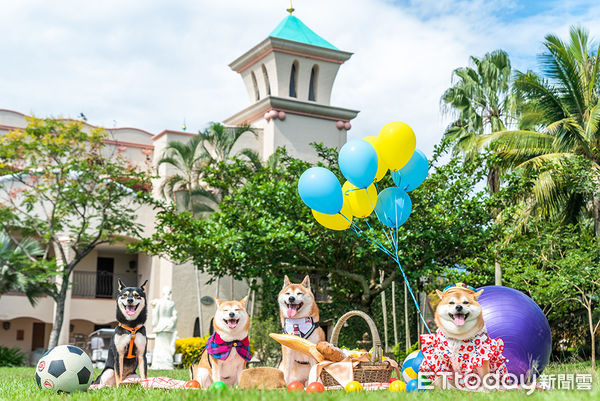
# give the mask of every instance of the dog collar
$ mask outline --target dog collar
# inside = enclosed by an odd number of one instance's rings
[[[130,340],[128,354],[124,358],[131,359],[135,358],[135,355],[133,355],[133,347],[136,334],[136,332],[140,330],[143,326],[144,325],[140,325],[135,328],[132,328],[123,324],[119,323],[119,326],[124,329],[130,332]]]
[[[312,317],[306,317],[302,318],[285,318],[283,330],[283,334],[290,334],[298,336],[302,338],[308,338],[319,326],[318,322],[314,322]]]

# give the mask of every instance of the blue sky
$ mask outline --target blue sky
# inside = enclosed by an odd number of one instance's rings
[[[106,126],[134,126],[157,133],[164,129],[179,129],[185,117],[190,131],[201,129],[211,120],[222,120],[247,106],[250,102],[240,77],[226,65],[266,37],[286,14],[288,0],[228,1],[198,0],[105,0],[101,2],[22,0],[3,2],[0,12],[0,107],[41,116],[75,117],[83,111],[91,123]],[[345,1],[295,0],[296,15],[313,30],[340,49],[354,52],[353,57],[341,67],[333,91],[332,104],[362,111],[353,122],[351,137],[373,135],[389,120],[402,120],[412,125],[418,137],[418,145],[429,155],[448,121],[440,114],[439,97],[450,84],[452,70],[468,63],[470,55],[481,56],[486,52],[501,48],[508,51],[515,67],[522,70],[536,67],[536,55],[540,53],[544,36],[551,32],[566,38],[570,24],[583,24],[595,38],[600,37],[600,2],[577,0],[558,1],[464,0],[349,0]]]

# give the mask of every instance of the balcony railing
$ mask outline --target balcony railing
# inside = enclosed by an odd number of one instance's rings
[[[72,296],[90,298],[113,298],[116,296],[118,287],[117,278],[119,278],[128,285],[136,285],[138,281],[137,275],[129,273],[121,274],[117,274],[105,272],[83,271],[74,271],[72,279],[73,284],[72,291]]]

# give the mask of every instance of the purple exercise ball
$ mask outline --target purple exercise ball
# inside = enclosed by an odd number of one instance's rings
[[[507,359],[507,366],[508,372],[514,374],[521,380],[521,374],[527,380],[531,374],[540,374],[549,361],[552,345],[551,331],[548,321],[540,307],[529,297],[520,291],[505,286],[487,286],[482,287],[484,291],[478,300],[482,307],[484,319],[490,338],[500,338],[504,341],[505,347],[503,354]]]

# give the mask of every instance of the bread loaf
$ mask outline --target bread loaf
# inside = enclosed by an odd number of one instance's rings
[[[345,359],[346,357],[342,351],[337,347],[328,342],[324,341],[320,341],[317,345],[317,349],[323,356],[327,360],[334,362],[339,362]]]

